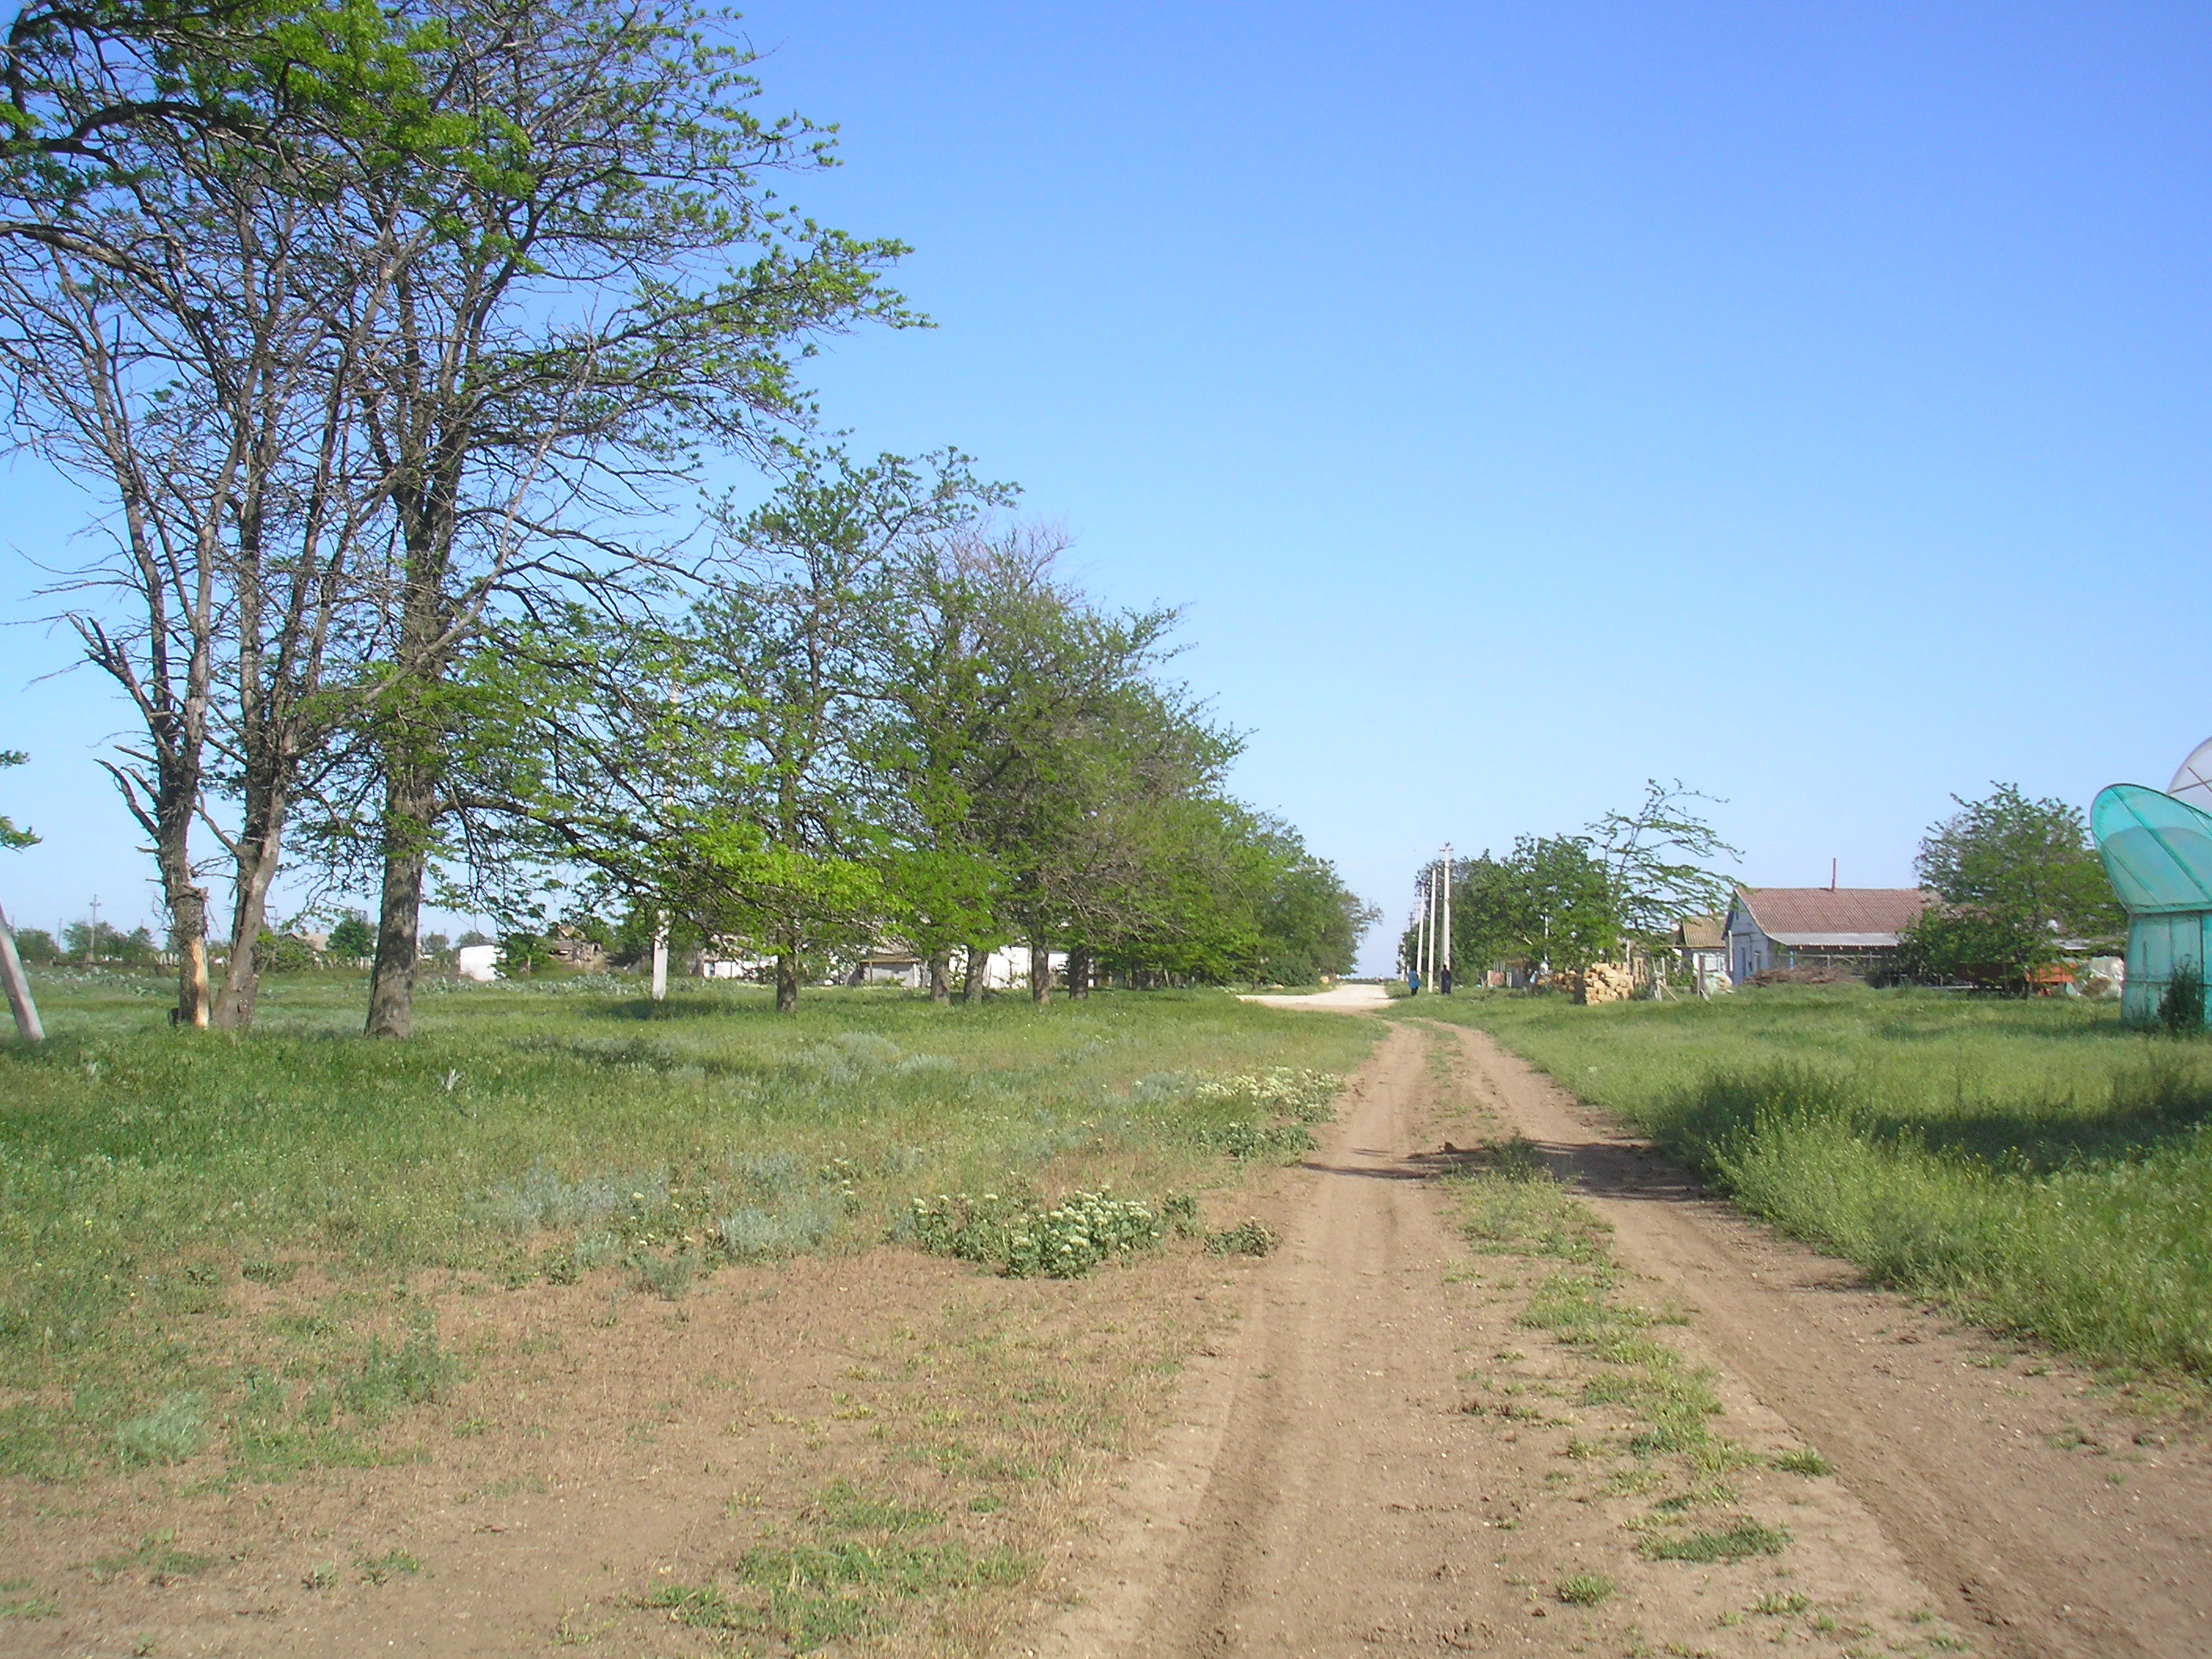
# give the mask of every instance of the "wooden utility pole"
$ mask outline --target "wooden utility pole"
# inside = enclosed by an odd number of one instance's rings
[[[27,981],[3,911],[0,911],[0,980],[4,980],[6,992],[17,1030],[26,1042],[35,1044],[43,1041],[44,1035]]]

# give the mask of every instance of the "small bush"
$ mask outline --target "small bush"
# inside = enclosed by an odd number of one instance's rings
[[[2206,981],[2203,970],[2194,961],[2185,960],[2174,964],[2157,1008],[2158,1023],[2167,1031],[2178,1036],[2195,1034],[2204,1030]]]
[[[915,1243],[925,1251],[988,1265],[1006,1277],[1080,1277],[1109,1258],[1157,1245],[1163,1232],[1158,1218],[1146,1206],[1101,1192],[1075,1194],[1051,1211],[1041,1211],[1018,1200],[989,1193],[975,1199],[966,1194],[915,1199],[908,1219]]]
[[[1264,1257],[1273,1253],[1280,1242],[1273,1231],[1256,1218],[1248,1218],[1231,1228],[1206,1233],[1206,1248],[1210,1254],[1218,1256],[1235,1255]]]
[[[1200,1127],[1195,1133],[1200,1144],[1222,1152],[1239,1161],[1264,1157],[1289,1161],[1314,1148],[1317,1144],[1310,1130],[1301,1123],[1267,1126],[1237,1118],[1221,1126]]]
[[[458,1379],[462,1367],[459,1359],[441,1348],[428,1310],[418,1315],[406,1341],[395,1349],[373,1340],[362,1369],[341,1385],[340,1397],[347,1407],[368,1422],[376,1422],[404,1404],[422,1404],[436,1400]]]

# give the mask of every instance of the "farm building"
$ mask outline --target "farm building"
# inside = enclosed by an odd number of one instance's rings
[[[1674,926],[1672,944],[1683,972],[1690,977],[1700,994],[1707,994],[1717,975],[1727,971],[1728,955],[1724,921],[1722,917],[1710,915],[1684,917]]]
[[[1923,889],[1846,889],[1831,888],[1738,888],[1724,926],[1729,975],[1740,985],[1755,974],[1776,969],[1823,966],[1862,972],[1878,968],[1897,951],[1900,934],[1935,898]]]

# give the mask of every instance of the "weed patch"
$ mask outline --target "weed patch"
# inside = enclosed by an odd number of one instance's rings
[[[1560,1601],[1571,1606],[1595,1607],[1610,1598],[1617,1587],[1611,1578],[1602,1575],[1584,1573],[1568,1576],[1559,1580],[1554,1587],[1554,1594]]]
[[[984,1264],[1006,1277],[1080,1277],[1109,1260],[1156,1246],[1163,1236],[1160,1219],[1149,1207],[1101,1192],[1079,1192],[1049,1211],[1017,1198],[988,1193],[974,1199],[966,1194],[914,1200],[909,1222],[911,1238],[924,1251]]]
[[[1791,1541],[1788,1530],[1743,1516],[1719,1528],[1679,1536],[1656,1536],[1645,1539],[1639,1549],[1650,1559],[1693,1563],[1728,1562],[1780,1553]]]
[[[1263,1222],[1249,1218],[1231,1228],[1206,1233],[1205,1244],[1208,1253],[1216,1255],[1240,1255],[1258,1257],[1269,1255],[1278,1248],[1279,1241],[1277,1234]]]

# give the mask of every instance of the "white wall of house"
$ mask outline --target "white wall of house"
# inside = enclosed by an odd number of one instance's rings
[[[1774,966],[1775,952],[1771,940],[1765,935],[1740,898],[1732,902],[1725,928],[1727,971],[1733,981],[1741,985],[1753,975]]]

